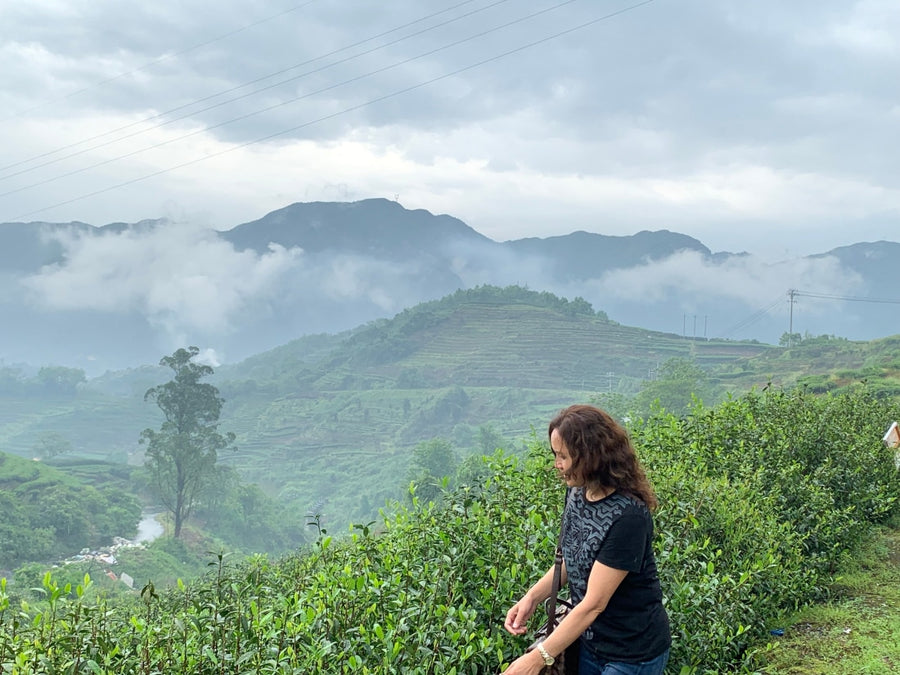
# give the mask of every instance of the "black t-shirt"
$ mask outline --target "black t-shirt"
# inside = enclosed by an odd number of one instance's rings
[[[564,514],[562,545],[571,597],[574,602],[580,602],[585,596],[588,578],[595,561],[628,573],[609,601],[606,608],[582,635],[582,642],[602,660],[635,663],[655,658],[672,645],[669,622],[662,602],[662,597],[652,545],[653,525],[651,513],[641,501],[617,492],[603,499],[593,502],[586,499],[583,488],[572,488]]]

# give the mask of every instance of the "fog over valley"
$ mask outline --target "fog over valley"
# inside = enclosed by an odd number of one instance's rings
[[[619,323],[687,336],[760,341],[775,344],[787,330],[865,340],[899,332],[888,303],[898,301],[889,270],[900,246],[894,242],[857,242],[815,255],[779,260],[735,252],[712,252],[697,239],[662,230],[613,237],[581,231],[562,236],[494,242],[453,217],[408,210],[394,201],[373,199],[350,203],[296,203],[224,233],[189,222],[151,221],[95,227],[79,224],[0,224],[0,272],[4,279],[0,304],[5,320],[0,356],[5,363],[56,364],[82,368],[91,373],[157,362],[159,356],[187,343],[201,346],[213,363],[234,362],[304,335],[340,332],[467,287],[517,285],[570,298],[581,297]]]

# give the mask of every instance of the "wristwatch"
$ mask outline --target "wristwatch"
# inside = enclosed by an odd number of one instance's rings
[[[555,658],[549,654],[542,644],[538,643],[536,647],[543,660],[543,661],[546,666],[550,666],[554,664]]]

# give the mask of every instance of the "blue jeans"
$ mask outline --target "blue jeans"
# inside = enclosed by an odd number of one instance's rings
[[[581,645],[579,663],[579,675],[662,675],[669,657],[669,649],[659,656],[649,661],[638,663],[606,662],[599,660],[590,650]]]

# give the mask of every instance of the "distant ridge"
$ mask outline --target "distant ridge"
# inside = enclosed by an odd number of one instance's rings
[[[78,367],[92,374],[157,362],[161,354],[188,343],[213,350],[220,360],[232,363],[306,335],[341,332],[391,316],[408,307],[480,285],[517,285],[567,298],[582,297],[618,323],[691,337],[749,339],[776,344],[789,327],[800,333],[867,339],[900,333],[895,313],[862,298],[892,299],[900,295],[892,262],[900,258],[900,244],[888,242],[858,243],[794,261],[766,262],[741,253],[713,252],[695,238],[663,229],[618,237],[583,231],[560,236],[494,242],[455,217],[408,209],[386,198],[357,201],[294,203],[232,229],[190,239],[195,250],[185,251],[178,224],[156,219],[95,227],[82,223],[0,223],[0,313],[9,329],[0,333],[0,362]],[[74,249],[67,250],[67,234],[91,234]],[[202,309],[195,306],[199,288],[208,296]],[[789,305],[787,289],[805,291]],[[32,283],[60,271],[49,285]],[[49,303],[42,294],[55,294]]]
[[[250,248],[262,253],[272,241],[288,248],[298,246],[309,252],[337,251],[379,256],[392,260],[405,260],[411,255],[435,255],[445,246],[455,243],[489,244],[494,243],[461,221],[448,215],[434,215],[425,210],[407,210],[398,203],[385,199],[368,199],[355,202],[326,202],[296,203],[268,214],[261,219],[237,226],[221,235],[240,249]]]
[[[540,255],[552,260],[554,273],[567,281],[595,278],[599,272],[636,266],[659,260],[681,251],[690,250],[705,256],[711,256],[711,251],[693,237],[664,230],[651,232],[646,230],[630,236],[610,236],[579,231],[567,235],[544,238],[529,238],[511,241],[506,243],[512,251],[530,255]]]

